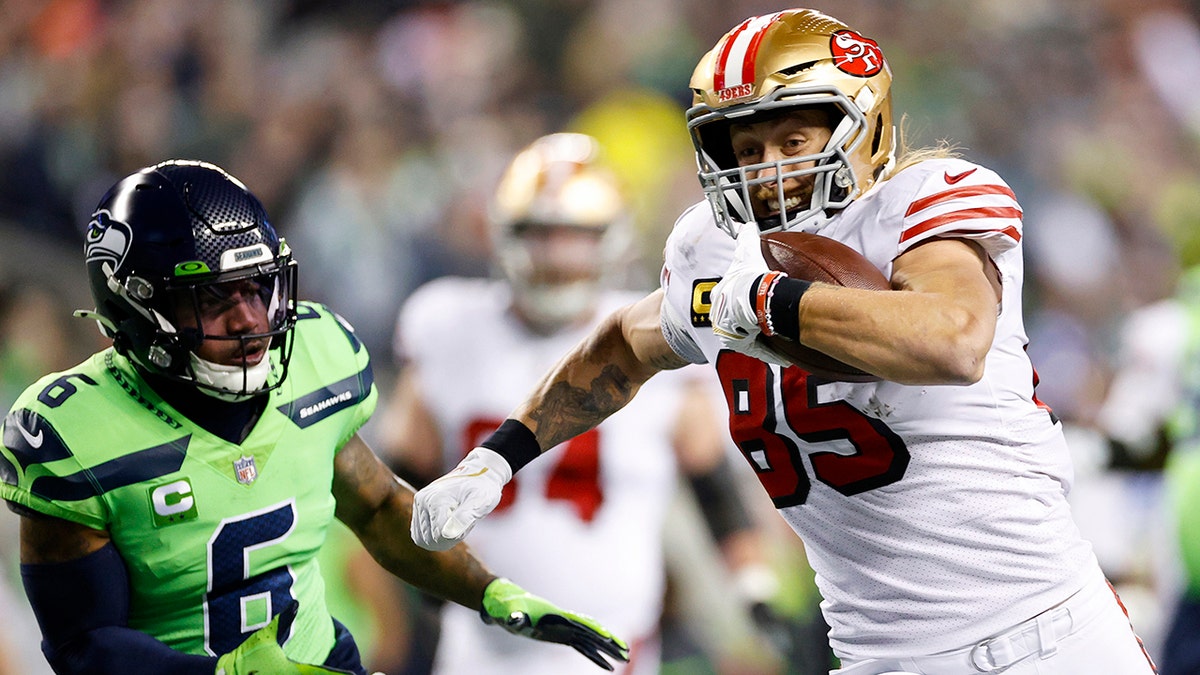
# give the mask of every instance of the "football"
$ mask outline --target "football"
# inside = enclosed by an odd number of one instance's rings
[[[890,282],[868,259],[850,247],[831,238],[810,233],[785,231],[763,235],[761,244],[764,257],[770,269],[784,272],[793,278],[842,286],[875,290],[891,290]],[[817,376],[834,381],[859,382],[879,381],[877,377],[784,337],[766,337],[760,335],[758,339],[797,366]]]

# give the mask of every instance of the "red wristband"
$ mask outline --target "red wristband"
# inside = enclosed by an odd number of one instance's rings
[[[763,275],[760,280],[756,291],[755,304],[756,316],[761,333],[767,337],[772,337],[776,334],[771,320],[770,305],[770,300],[776,284],[783,278],[788,277],[784,272],[770,271]]]

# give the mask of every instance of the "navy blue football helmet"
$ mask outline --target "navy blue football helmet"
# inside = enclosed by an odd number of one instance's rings
[[[76,315],[95,319],[117,350],[142,368],[176,381],[194,384],[204,392],[226,400],[243,400],[278,387],[286,377],[296,317],[296,265],[285,242],[279,238],[259,200],[240,182],[219,167],[199,161],[171,160],[141,170],[117,182],[102,198],[91,217],[86,234],[85,255],[95,311],[78,311]],[[248,280],[267,306],[269,327],[267,333],[231,336],[203,335],[200,302],[219,296],[229,282]],[[205,339],[240,340],[244,349],[250,340],[270,339],[271,355],[257,365],[225,366],[199,359],[194,352]],[[184,311],[196,312],[193,317],[181,317]]]

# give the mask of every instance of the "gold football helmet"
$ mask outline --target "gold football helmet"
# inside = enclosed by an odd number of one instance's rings
[[[630,239],[626,201],[616,176],[600,161],[600,146],[592,136],[576,133],[554,133],[538,139],[515,156],[504,173],[493,198],[490,211],[497,262],[513,288],[513,300],[520,315],[538,332],[551,332],[591,311],[603,278]]]
[[[813,229],[829,211],[844,208],[878,181],[894,162],[895,138],[890,97],[891,71],[877,43],[835,19],[813,10],[793,9],[747,19],[721,38],[698,64],[690,81],[695,100],[686,117],[696,153],[700,181],[720,226],[734,236],[741,223],[756,221],[750,202],[752,188],[766,184],[776,191],[780,214],[757,220],[762,232],[801,228]],[[822,152],[779,161],[739,167],[730,146],[729,122],[752,122],[799,107],[819,107],[829,111],[832,137]],[[784,179],[812,175],[812,199],[788,209],[784,193]]]

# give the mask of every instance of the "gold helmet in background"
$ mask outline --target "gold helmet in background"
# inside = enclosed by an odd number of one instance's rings
[[[890,97],[891,71],[877,43],[831,17],[813,10],[793,9],[747,19],[721,38],[696,66],[691,82],[695,102],[686,117],[696,153],[700,181],[720,226],[734,236],[741,223],[755,221],[750,202],[751,188],[767,184],[778,185],[781,214],[757,222],[763,232],[815,226],[828,211],[844,208],[878,181],[894,161],[895,139]],[[823,108],[829,112],[832,136],[822,153],[739,168],[730,145],[729,122],[754,122],[771,114],[803,107]],[[783,205],[782,178],[813,175],[814,187],[811,201],[790,210]]]
[[[516,155],[503,174],[492,201],[490,213],[497,262],[513,287],[513,300],[519,314],[538,332],[550,332],[591,312],[603,279],[630,240],[626,201],[617,177],[601,162],[599,143],[591,136],[575,133],[556,133],[539,138]]]

